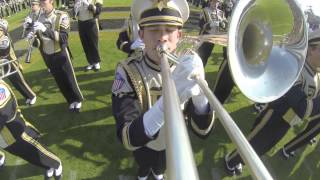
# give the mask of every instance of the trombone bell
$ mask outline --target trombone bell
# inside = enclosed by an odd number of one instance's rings
[[[307,50],[307,28],[303,13],[302,11],[294,0],[272,0],[272,2],[263,0],[240,0],[233,12],[228,34],[228,54],[230,71],[235,82],[245,96],[254,101],[263,103],[273,101],[284,95],[291,87],[297,79],[303,67]]]

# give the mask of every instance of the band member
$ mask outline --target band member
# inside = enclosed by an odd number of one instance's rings
[[[21,94],[26,100],[26,104],[29,105],[33,105],[36,101],[36,96],[35,94],[24,78],[22,73],[22,69],[18,62],[16,61],[17,59],[14,50],[12,42],[8,34],[8,23],[5,19],[0,19],[0,58],[2,59],[6,59],[10,61],[14,61],[10,70],[11,71],[17,71],[17,73],[15,73],[11,76],[7,77],[12,84]]]
[[[305,65],[300,77],[293,87],[282,97],[268,104],[265,110],[262,111],[257,118],[252,130],[248,137],[247,137],[250,143],[258,155],[262,156],[274,146],[285,135],[292,125],[294,125],[298,122],[295,116],[297,116],[299,120],[311,117],[319,116],[320,112],[319,105],[319,87],[320,79],[318,78],[319,74],[320,64],[320,29],[309,34],[309,43]],[[225,162],[227,171],[233,174],[241,173],[243,162],[238,152],[236,150],[225,156]],[[312,122],[311,126],[316,122]],[[290,149],[290,146],[286,147]]]
[[[91,70],[98,71],[100,68],[100,60],[101,62],[99,51],[99,36],[98,17],[102,10],[102,6],[103,2],[102,0],[77,0],[74,7],[75,13],[77,15],[78,19],[78,26],[80,38],[86,57],[89,64],[89,65],[85,67],[85,71]]]
[[[31,11],[27,16],[24,21],[23,26],[23,33],[22,38],[24,38],[31,30],[32,32],[33,27],[33,23],[36,21],[38,21],[41,10],[40,12],[40,0],[32,0],[31,3]]]
[[[15,66],[12,61],[10,64],[4,64],[4,62],[1,62],[0,67],[0,141],[0,148],[7,152],[8,152],[25,160],[32,164],[42,168],[45,170],[45,180],[53,177],[57,180],[61,179],[62,173],[62,169],[61,160],[38,141],[40,134],[38,130],[28,122],[24,118],[18,106],[16,98],[8,84],[3,81],[3,78],[9,76],[10,71],[6,71],[11,66]],[[4,165],[5,157],[3,152],[0,152],[0,167]]]
[[[127,53],[129,57],[132,54],[137,51],[140,52],[143,50],[145,45],[144,44],[140,38],[138,33],[139,29],[138,23],[133,19],[131,14],[128,19],[126,21],[122,30],[119,34],[116,44],[119,50],[121,50],[126,53]]]
[[[221,34],[226,32],[227,24],[227,20],[222,9],[222,5],[219,1],[215,0],[208,0],[209,6],[204,8],[200,16],[199,26],[200,28],[200,35],[211,34]],[[204,42],[199,48],[198,51],[199,55],[201,58],[205,67],[206,64],[208,59],[209,58],[214,47],[214,44],[208,42]],[[224,47],[224,57],[226,60],[226,51]]]
[[[44,59],[59,88],[69,105],[69,109],[72,111],[79,112],[82,105],[83,96],[82,95],[78,85],[70,58],[70,55],[67,47],[68,45],[68,35],[70,27],[70,21],[68,14],[62,11],[55,10],[53,4],[54,0],[41,0],[40,5],[44,12],[39,16],[39,21],[35,22],[33,27],[36,33],[37,37],[34,45],[39,47],[43,53]]]
[[[176,49],[177,43],[182,35],[182,26],[189,16],[189,8],[186,0],[172,0],[166,1],[134,0],[131,9],[133,17],[139,24],[140,28],[139,35],[145,44],[144,54],[140,56],[130,57],[126,60],[119,63],[116,70],[115,78],[112,89],[112,110],[116,121],[117,135],[120,140],[127,149],[133,151],[133,155],[139,167],[138,174],[138,179],[147,179],[151,172],[155,179],[163,179],[163,174],[165,170],[165,158],[164,129],[163,99],[161,96],[162,83],[161,79],[160,64],[161,60],[156,49],[158,45],[164,44],[168,47],[168,51],[172,52]],[[189,78],[193,75],[199,75],[204,79],[204,70],[202,62],[197,53],[180,57],[180,65],[171,65],[172,74],[179,96],[180,101],[191,128],[195,133],[201,137],[206,137],[212,128],[213,122],[213,118],[211,109],[207,99],[200,89],[196,82]]]
[[[319,135],[320,131],[320,119],[318,114],[317,116],[310,118],[309,118],[307,127],[301,132],[298,134],[292,139],[287,143],[284,146],[281,151],[283,156],[287,159],[295,155],[295,150],[297,150],[299,148],[308,144],[312,144],[311,145],[316,143],[316,136]],[[314,110],[317,109],[319,109],[320,103],[319,105],[320,96],[317,97],[317,98],[313,100]]]

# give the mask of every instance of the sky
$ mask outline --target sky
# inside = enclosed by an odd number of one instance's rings
[[[312,9],[315,15],[320,16],[320,0],[296,0],[301,6],[304,12],[305,9],[308,9],[309,6],[312,6]]]

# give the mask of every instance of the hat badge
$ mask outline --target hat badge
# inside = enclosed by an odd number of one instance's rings
[[[169,0],[154,0],[154,6],[156,6],[161,12],[163,8],[167,7],[167,5],[168,1],[171,1]]]

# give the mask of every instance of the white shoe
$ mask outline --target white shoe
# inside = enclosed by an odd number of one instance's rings
[[[82,103],[80,102],[75,102],[74,110],[77,112],[80,112],[81,106],[82,108]]]
[[[36,97],[35,95],[32,99],[29,99],[29,97],[26,101],[27,106],[28,105],[32,105],[35,104],[37,98]]]
[[[85,71],[88,71],[93,69],[93,65],[89,65],[85,67]]]
[[[57,169],[52,168],[48,169],[45,173],[45,180],[50,180],[53,176],[55,180],[61,180],[62,178],[62,166],[61,163]]]
[[[164,180],[164,176],[165,175],[161,174],[158,175],[153,172],[153,170],[151,170],[153,176],[155,180]]]
[[[5,161],[5,154],[4,153],[0,151],[0,167],[1,169],[4,165]]]
[[[100,63],[96,63],[93,65],[93,69],[96,71],[100,70],[101,66],[100,68]]]
[[[73,110],[75,107],[75,103],[77,102],[74,102],[69,105],[69,110]]]

